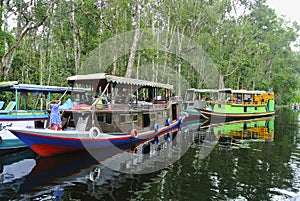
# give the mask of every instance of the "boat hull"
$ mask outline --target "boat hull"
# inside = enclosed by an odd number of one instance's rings
[[[88,131],[56,131],[45,129],[27,129],[9,128],[10,131],[41,157],[45,157],[65,153],[83,150],[92,150],[110,147],[114,146],[122,148],[125,144],[129,146],[135,146],[136,144],[150,140],[159,135],[161,135],[178,130],[181,122],[181,120],[177,120],[169,125],[162,128],[156,131],[152,130],[147,132],[139,133],[137,137],[133,137],[129,134],[114,135],[110,134],[106,134],[102,133],[100,137],[96,139],[90,138]]]
[[[200,112],[203,117],[212,121],[217,122],[227,121],[238,120],[242,120],[258,118],[262,117],[266,117],[274,115],[275,113],[274,111],[270,112],[258,113],[221,113],[209,111],[204,109],[200,109]]]
[[[199,110],[195,109],[190,109],[192,110],[184,110],[184,111],[187,115],[187,117],[185,117],[185,121],[191,121],[196,122],[203,121],[205,118],[200,114]]]
[[[0,155],[9,152],[13,152],[27,147],[27,145],[25,144],[18,138],[10,132],[7,128],[17,127],[20,128],[35,128],[35,122],[42,122],[47,120],[48,116],[47,114],[42,114],[40,115],[0,115]]]

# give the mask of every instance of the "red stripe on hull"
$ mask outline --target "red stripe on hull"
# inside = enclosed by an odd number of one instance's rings
[[[35,144],[37,145],[32,145],[30,148],[38,154],[39,156],[44,157],[51,156],[55,155],[69,152],[78,151],[85,149],[84,147],[79,147],[63,146],[53,145],[39,144]]]

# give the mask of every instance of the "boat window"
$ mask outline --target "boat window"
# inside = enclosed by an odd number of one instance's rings
[[[99,115],[97,118],[98,122],[104,122],[104,116],[103,115]]]
[[[107,124],[111,124],[112,122],[112,115],[110,114],[106,114],[106,122]]]
[[[143,114],[143,127],[146,127],[150,126],[150,122],[149,113],[145,113],[147,114]]]
[[[245,94],[244,97],[244,102],[249,103],[251,102],[251,95],[249,94]]]
[[[135,114],[135,116],[134,114],[132,118],[133,122],[137,122],[138,120],[138,115]]]

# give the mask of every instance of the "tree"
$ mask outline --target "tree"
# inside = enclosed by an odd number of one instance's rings
[[[36,1],[27,3],[27,4],[21,1],[16,1],[16,6],[18,13],[18,20],[17,24],[18,24],[17,36],[15,42],[4,54],[1,61],[0,72],[0,74],[4,75],[4,80],[6,80],[6,76],[8,73],[10,69],[13,59],[16,48],[17,48],[22,40],[26,35],[29,31],[36,29],[42,25],[47,19],[53,10],[53,9],[56,4],[57,0],[54,0],[49,2],[48,8],[44,11],[46,7],[46,6],[43,1]],[[24,19],[24,23],[20,22]],[[32,3],[34,5],[29,5]],[[29,6],[33,6],[32,8]]]

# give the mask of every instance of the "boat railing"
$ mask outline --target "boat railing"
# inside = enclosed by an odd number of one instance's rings
[[[10,112],[4,114],[17,115],[23,115],[21,114],[28,115],[33,115],[42,114],[46,114],[48,113],[44,110],[40,110],[42,109],[38,110],[13,110]]]
[[[137,103],[121,104],[112,104],[102,105],[104,106],[103,109],[108,108],[106,109],[115,110],[147,110],[163,109],[168,107],[168,103],[166,102],[155,103],[149,102],[141,101]]]
[[[170,100],[171,101],[178,102],[182,102],[183,100],[184,99],[180,96],[173,96],[175,97],[170,97],[169,101]]]
[[[248,106],[255,105],[263,105],[267,104],[269,99],[265,99],[257,100],[259,99],[256,99],[252,100],[243,100],[245,101],[237,100],[210,100],[205,102],[209,105],[210,104],[224,104],[239,105],[243,106],[246,105],[250,105]]]
[[[186,109],[196,109],[194,108],[199,109],[204,108],[206,105],[206,101],[202,100],[195,100],[193,101],[183,101],[183,108]]]
[[[224,97],[218,100],[210,100],[206,101],[208,105],[209,104],[225,104],[244,105],[265,105],[270,101],[268,100],[274,99],[274,92],[270,92],[272,93],[265,93],[257,95],[254,95],[250,97],[243,99],[236,97],[228,97],[225,99]]]
[[[182,97],[173,97],[168,100],[170,101],[164,100],[160,100],[146,101],[142,100],[125,103],[123,101],[122,103],[114,101],[108,102],[107,103],[99,102],[99,104],[94,104],[90,105],[86,104],[81,104],[77,103],[69,110],[79,111],[100,110],[152,110],[169,108],[172,103],[182,101]]]

